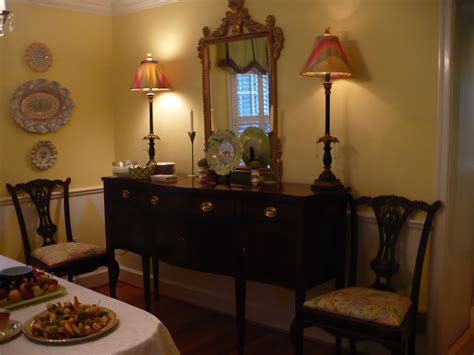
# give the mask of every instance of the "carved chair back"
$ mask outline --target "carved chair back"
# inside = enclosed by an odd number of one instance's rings
[[[369,287],[377,289],[395,292],[391,284],[392,277],[399,271],[400,265],[395,256],[395,251],[400,232],[409,217],[418,211],[424,211],[426,215],[424,220],[416,258],[410,298],[416,308],[418,304],[420,284],[424,257],[434,217],[436,212],[441,206],[441,202],[437,201],[431,205],[421,201],[412,201],[402,197],[394,196],[379,196],[374,198],[368,197],[362,197],[355,202],[357,206],[365,205],[369,205],[372,209],[375,215],[378,229],[379,238],[379,242],[377,254],[374,259],[370,262],[370,266],[375,274],[375,282]],[[356,265],[356,256],[353,256],[352,267]],[[355,285],[355,275],[352,282]]]
[[[12,197],[22,237],[26,261],[29,262],[31,251],[28,234],[21,205],[19,198],[20,194],[29,196],[35,207],[39,220],[39,225],[36,232],[43,238],[43,242],[42,246],[50,245],[55,243],[54,237],[57,231],[57,225],[53,223],[51,216],[50,209],[51,196],[56,187],[60,187],[63,193],[66,236],[68,242],[73,242],[70,218],[69,199],[69,187],[71,179],[67,178],[65,181],[59,180],[54,180],[38,179],[30,181],[26,183],[21,183],[14,185],[6,184],[7,189]]]

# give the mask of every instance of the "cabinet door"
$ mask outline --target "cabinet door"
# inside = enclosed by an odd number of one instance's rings
[[[251,224],[246,228],[246,232],[242,235],[244,238],[243,242],[245,250],[243,254],[243,269],[246,278],[250,280],[280,285],[292,289],[295,287],[296,244],[295,228],[285,225],[272,224],[261,222],[256,222]]]
[[[105,187],[105,202],[107,234],[107,244],[108,248],[121,249],[127,250],[138,253],[143,253],[145,249],[144,219],[140,209],[140,193],[131,186],[115,185]]]
[[[161,214],[158,218],[154,217],[153,246],[154,252],[161,260],[174,265],[188,268],[204,272],[209,272],[227,275],[232,274],[233,268],[233,249],[234,239],[228,221],[217,219],[199,218],[187,216],[178,216],[170,214]]]

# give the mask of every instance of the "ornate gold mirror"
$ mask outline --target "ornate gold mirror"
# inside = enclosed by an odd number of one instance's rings
[[[244,149],[244,158],[237,171],[245,172],[249,170],[249,160],[253,160],[253,155],[256,151],[260,157],[261,172],[270,176],[270,180],[280,182],[282,174],[281,147],[278,137],[278,118],[276,63],[283,47],[284,37],[281,28],[275,26],[275,18],[271,15],[267,16],[265,25],[251,19],[247,9],[243,5],[243,0],[228,0],[230,10],[222,20],[221,26],[212,32],[207,26],[202,29],[204,37],[200,39],[198,49],[202,65],[205,138],[207,142],[212,133],[219,129],[227,129],[233,131],[237,137],[249,142],[257,140],[263,135],[264,144],[257,146],[250,145],[250,158],[245,159],[245,145]],[[250,126],[257,129],[248,129]]]

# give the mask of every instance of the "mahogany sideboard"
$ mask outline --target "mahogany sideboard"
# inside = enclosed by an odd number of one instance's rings
[[[309,184],[283,183],[281,187],[260,187],[256,189],[247,186],[205,185],[199,184],[198,180],[179,175],[177,184],[167,185],[143,180],[109,177],[103,178],[104,190],[107,252],[114,259],[115,249],[127,250],[142,255],[146,297],[149,308],[149,295],[150,257],[154,260],[154,273],[158,271],[158,260],[177,266],[209,273],[225,275],[235,278],[237,334],[237,348],[239,354],[243,354],[245,310],[245,283],[249,280],[282,286],[296,291],[296,305],[304,303],[305,291],[333,278],[340,284],[344,279],[345,250],[347,190],[316,194],[311,191]]]

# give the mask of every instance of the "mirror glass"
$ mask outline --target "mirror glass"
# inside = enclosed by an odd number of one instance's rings
[[[239,137],[247,127],[253,127],[260,128],[268,134],[272,129],[270,121],[270,100],[269,67],[267,40],[266,36],[244,39],[209,44],[209,75],[211,111],[211,128],[214,132],[218,129],[230,129]]]

